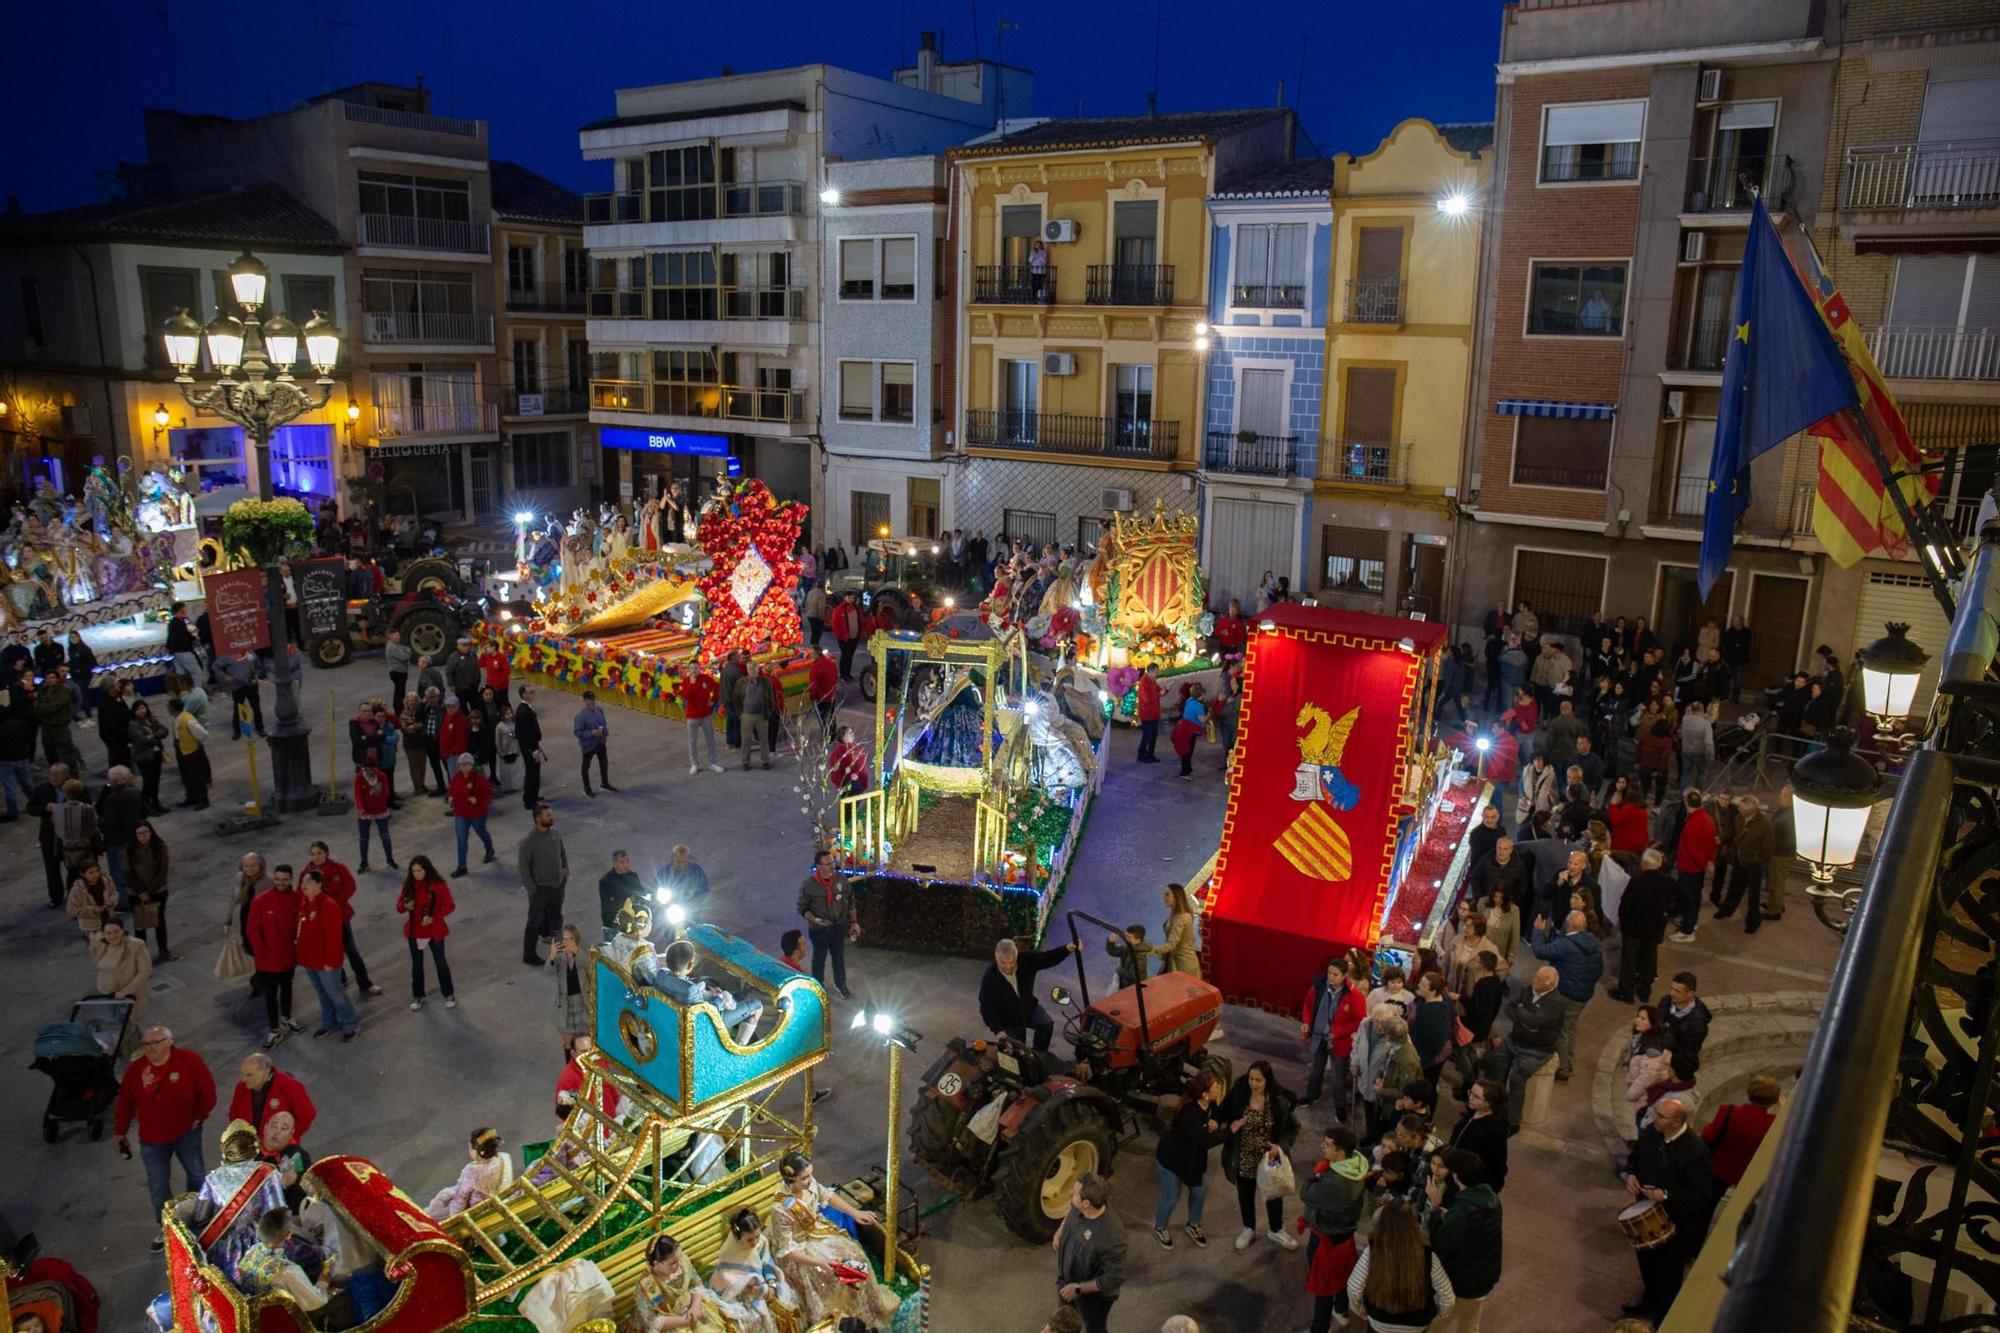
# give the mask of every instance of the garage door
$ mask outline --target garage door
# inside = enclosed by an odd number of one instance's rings
[[[1876,572],[1867,575],[1862,587],[1853,648],[1854,652],[1884,635],[1886,622],[1906,623],[1911,626],[1908,637],[1930,654],[1913,703],[1912,716],[1920,719],[1928,710],[1934,694],[1950,626],[1922,573]]]
[[[1245,499],[1214,497],[1210,504],[1205,563],[1211,607],[1224,607],[1231,596],[1240,599],[1246,611],[1257,611],[1256,594],[1264,569],[1291,578],[1295,567],[1297,509],[1289,505]]]

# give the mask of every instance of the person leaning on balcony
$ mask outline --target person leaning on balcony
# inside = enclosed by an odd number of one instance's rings
[[[1048,255],[1042,241],[1038,238],[1031,242],[1027,263],[1031,291],[1036,302],[1045,304],[1048,300]]]

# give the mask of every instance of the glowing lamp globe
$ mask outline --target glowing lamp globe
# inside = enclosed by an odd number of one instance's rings
[[[1916,691],[1929,656],[1921,647],[1906,637],[1910,626],[1904,623],[1887,623],[1885,635],[1859,650],[1864,709],[1886,727],[1892,720],[1907,717],[1912,710]]]
[[[273,367],[282,372],[288,372],[298,359],[300,334],[297,326],[281,315],[275,315],[263,324],[262,329],[267,357]]]
[[[1843,727],[1832,732],[1826,747],[1796,764],[1792,775],[1794,823],[1797,855],[1808,864],[1814,881],[1830,884],[1835,868],[1853,864],[1879,791],[1879,774],[1868,760],[1853,752],[1854,734]]]
[[[204,329],[210,360],[217,371],[228,375],[241,365],[245,336],[245,327],[242,321],[233,317],[219,313]]]
[[[228,271],[231,289],[238,304],[253,315],[264,303],[269,279],[268,268],[246,250]]]
[[[180,308],[163,323],[162,332],[168,363],[181,373],[188,373],[199,360],[203,330],[201,325],[191,317],[185,308]]]

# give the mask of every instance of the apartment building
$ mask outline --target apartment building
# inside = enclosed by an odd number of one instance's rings
[[[0,494],[26,495],[44,478],[64,494],[78,494],[95,457],[149,471],[183,458],[194,484],[221,501],[256,491],[258,462],[239,427],[195,411],[184,402],[166,358],[160,326],[181,308],[206,321],[216,310],[238,311],[226,271],[247,248],[269,267],[268,307],[302,325],[316,311],[338,312],[346,300],[347,274],[340,235],[331,222],[276,185],[258,184],[170,199],[125,200],[50,213],[0,216],[0,444],[6,471]],[[328,407],[278,429],[272,442],[273,483],[280,493],[321,500],[332,495],[348,425],[344,395],[337,391]]]
[[[856,550],[887,527],[894,535],[934,536],[951,526],[945,407],[949,298],[941,268],[946,223],[947,169],[941,156],[828,163],[825,232],[820,380],[837,398],[820,425],[823,465],[822,506],[828,536]]]
[[[266,181],[284,188],[332,222],[347,253],[345,302],[337,320],[350,347],[354,430],[336,472],[394,511],[453,517],[497,513],[501,499],[498,360],[495,353],[488,137],[485,122],[433,115],[428,90],[365,82],[276,114],[242,120],[161,110],[146,111],[147,162],[134,179],[146,189],[209,190]]]
[[[1043,121],[954,150],[953,261],[957,274],[956,359],[963,416],[957,439],[966,461],[957,473],[954,528],[1092,547],[1110,512],[1150,508],[1155,500],[1191,509],[1203,447],[1202,389],[1205,371],[1197,328],[1209,316],[1210,226],[1205,203],[1221,185],[1291,159],[1294,123],[1288,111],[1267,109]]]
[[[813,450],[838,406],[820,379],[821,312],[833,298],[812,281],[823,270],[829,220],[827,163],[928,155],[992,129],[1004,109],[1025,113],[1032,94],[1031,75],[989,62],[943,63],[928,33],[913,66],[882,79],[821,64],[618,91],[614,115],[581,128],[582,156],[609,164],[615,189],[586,198],[585,242],[589,253],[590,418],[607,453],[607,479],[642,493],[676,479],[695,482],[727,464],[763,480],[782,497],[814,501],[817,541],[828,540]],[[905,284],[879,272],[883,247],[876,246],[876,291]]]
[[[504,386],[499,406],[505,510],[564,513],[592,498],[598,474],[598,452],[588,416],[589,353],[585,325],[588,264],[583,242],[582,197],[516,163],[495,160],[490,166],[493,213],[493,296]]]
[[[1464,491],[1458,620],[1472,626],[1494,602],[1530,601],[1545,628],[1576,631],[1592,613],[1647,617],[1669,649],[1691,639],[1704,620],[1744,614],[1755,627],[1747,686],[1768,685],[1798,666],[1832,627],[1852,628],[1830,588],[1839,581],[1809,530],[1817,451],[1803,436],[1767,453],[1751,466],[1752,496],[1729,569],[1705,602],[1696,589],[1696,566],[1730,305],[1754,186],[1783,225],[1814,222],[1824,193],[1835,78],[1836,7],[1809,0],[1738,4],[1728,0],[1523,0],[1504,11],[1491,221],[1481,266],[1483,307]]]

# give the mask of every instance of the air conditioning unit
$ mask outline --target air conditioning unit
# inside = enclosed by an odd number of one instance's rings
[[[1665,396],[1664,415],[1667,420],[1679,420],[1682,416],[1684,405],[1684,391],[1677,389],[1667,391]]]
[[[1723,71],[1719,68],[1701,68],[1698,77],[1698,104],[1706,104],[1718,102],[1722,99],[1722,85]]]
[[[1045,242],[1050,244],[1063,243],[1074,243],[1077,238],[1077,223],[1070,219],[1055,219],[1044,222],[1042,235]]]
[[[1074,354],[1057,352],[1043,354],[1042,365],[1044,374],[1051,376],[1070,376],[1076,374],[1076,363]]]
[[[1101,509],[1114,512],[1131,512],[1134,508],[1133,492],[1129,489],[1104,489],[1101,498]]]
[[[1682,262],[1692,263],[1701,261],[1705,256],[1706,232],[1699,230],[1691,230],[1683,237],[1683,247]]]

